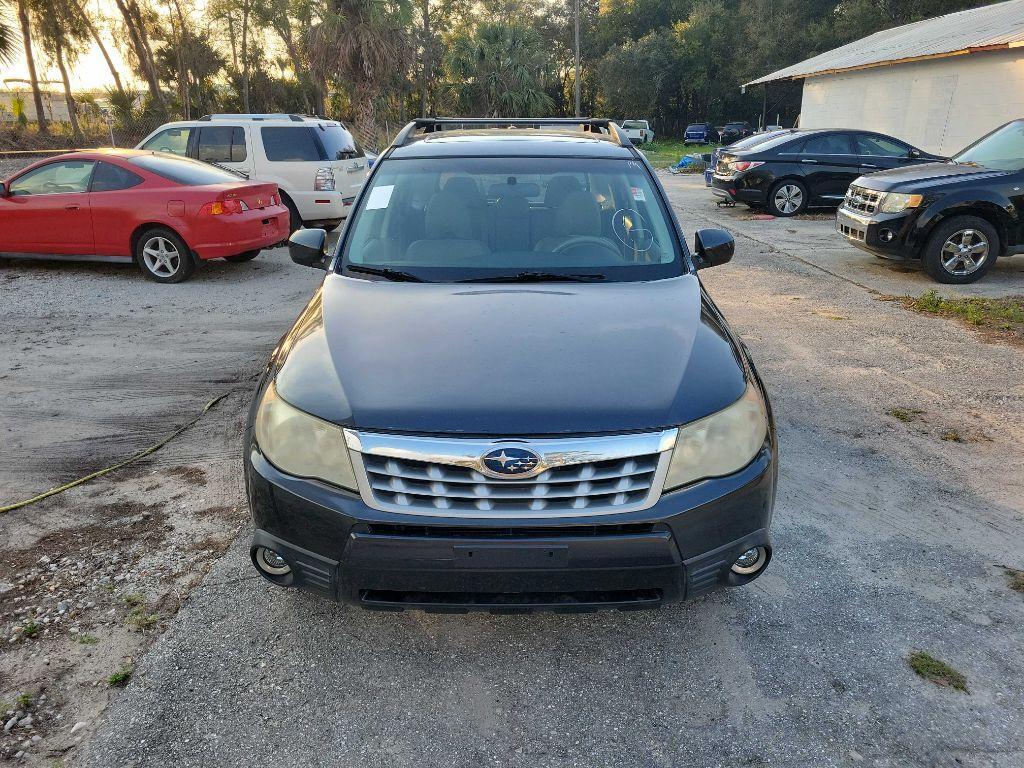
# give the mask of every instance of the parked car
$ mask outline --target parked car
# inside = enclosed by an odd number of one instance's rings
[[[693,144],[710,144],[718,141],[718,134],[714,127],[709,123],[695,123],[687,126],[684,133],[684,145]]]
[[[851,185],[837,214],[837,228],[851,243],[881,257],[905,260],[920,260],[929,276],[940,283],[967,284],[983,278],[998,257],[1024,253],[1024,236],[1020,216],[1024,185],[1024,120],[1014,120],[993,131],[946,162],[900,167],[857,178]]]
[[[461,610],[640,608],[749,582],[768,565],[777,458],[775,431],[763,386],[744,348],[701,287],[697,270],[730,260],[734,240],[721,230],[701,230],[690,252],[652,167],[611,121],[527,121],[536,130],[510,131],[516,120],[420,119],[408,125],[381,155],[337,247],[329,256],[322,229],[295,232],[290,248],[294,261],[328,271],[322,285],[278,347],[258,387],[245,434],[245,479],[255,530],[250,551],[255,567],[269,580],[371,608]]]
[[[145,275],[161,283],[179,283],[193,274],[198,260],[222,258],[235,263],[256,258],[260,250],[288,239],[288,210],[281,202],[276,184],[247,181],[230,172],[185,158],[134,150],[94,150],[64,154],[38,162],[0,183],[0,256],[136,262]]]
[[[737,121],[727,123],[719,129],[720,140],[722,144],[727,145],[744,138],[748,137],[754,133],[754,129],[746,121]]]
[[[633,144],[645,144],[654,141],[655,135],[647,120],[626,120],[622,122],[622,127],[626,135]]]
[[[723,152],[714,169],[712,193],[724,200],[766,207],[775,216],[791,216],[801,213],[810,206],[836,207],[842,202],[849,184],[861,174],[945,159],[920,150],[892,137],[872,132],[847,130],[811,130],[788,132],[743,150]]]
[[[750,136],[735,142],[725,147],[717,147],[712,151],[710,161],[704,173],[705,183],[708,187],[712,186],[713,173],[723,152],[735,152],[749,148],[786,133],[793,132],[786,129],[753,134]]]
[[[241,172],[253,180],[276,183],[290,214],[290,227],[292,232],[302,226],[316,226],[332,230],[347,216],[351,205],[367,174],[367,162],[362,149],[350,132],[341,122],[291,114],[215,114],[197,120],[166,123],[140,142],[138,148],[172,153],[223,166]]]

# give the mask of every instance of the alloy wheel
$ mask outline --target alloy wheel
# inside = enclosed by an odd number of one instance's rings
[[[788,215],[792,214],[799,210],[803,202],[803,193],[800,187],[793,184],[786,184],[779,187],[774,196],[774,203],[776,208],[782,213]]]
[[[142,254],[147,268],[155,275],[162,277],[170,277],[176,274],[181,265],[181,255],[175,244],[163,236],[152,236],[144,243]]]
[[[967,228],[953,233],[944,243],[941,252],[941,260],[946,271],[953,275],[960,276],[972,274],[983,266],[988,257],[990,249],[990,244],[984,233],[976,229]]]

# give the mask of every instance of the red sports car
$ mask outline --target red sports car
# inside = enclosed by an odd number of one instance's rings
[[[224,258],[230,261],[246,261],[255,257],[260,250],[288,239],[289,211],[282,203],[276,183],[251,183],[235,173],[197,161],[161,153],[130,150],[91,150],[60,155],[33,164],[0,184],[0,256],[61,258],[85,260],[135,261],[147,276],[158,282],[177,283],[189,278],[200,259]]]

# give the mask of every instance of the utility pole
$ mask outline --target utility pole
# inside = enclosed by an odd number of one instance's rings
[[[580,0],[574,0],[575,54],[574,83],[575,87],[575,117],[581,117],[581,97],[580,74]]]

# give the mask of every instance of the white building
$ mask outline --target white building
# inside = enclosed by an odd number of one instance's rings
[[[883,31],[750,82],[744,87],[776,81],[804,79],[800,128],[861,128],[896,136],[924,150],[951,155],[999,125],[1016,118],[1024,118],[1024,0],[1010,1],[963,11]]]

